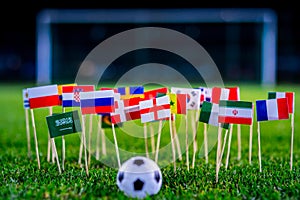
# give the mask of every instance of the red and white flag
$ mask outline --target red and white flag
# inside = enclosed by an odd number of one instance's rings
[[[136,97],[136,98],[121,100],[120,99],[115,101],[115,112],[111,113],[111,120],[113,124],[116,124],[128,121],[139,119],[142,117],[140,117],[140,113],[139,104],[140,98]]]
[[[222,100],[228,100],[229,98],[229,89],[216,87],[213,87],[212,90],[212,103],[219,104],[219,101]]]
[[[61,104],[59,92],[58,94],[58,87],[55,83],[55,85],[42,86],[30,88],[27,89],[28,93],[29,103],[30,109],[41,108],[54,106],[58,106]]]
[[[170,105],[170,101],[169,96],[164,96],[162,97],[161,97],[153,99],[141,101],[139,104],[141,116],[141,121],[142,123],[151,122],[157,120],[163,120],[171,117]]]

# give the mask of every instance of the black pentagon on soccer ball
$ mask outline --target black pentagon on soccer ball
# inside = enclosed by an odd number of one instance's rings
[[[140,166],[144,164],[144,161],[141,159],[137,159],[135,160],[134,160],[133,164],[136,164],[134,165]]]
[[[158,182],[159,182],[161,177],[160,176],[159,171],[155,171],[154,173],[154,177],[158,184]]]
[[[144,182],[139,179],[137,179],[134,183],[134,189],[135,191],[139,191],[143,189]]]
[[[118,177],[119,182],[123,182],[122,181],[124,178],[124,172],[119,172]]]

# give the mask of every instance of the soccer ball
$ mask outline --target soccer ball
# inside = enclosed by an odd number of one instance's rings
[[[131,158],[122,164],[122,165],[118,171],[117,176],[117,184],[120,190],[124,192],[128,197],[139,198],[144,198],[148,195],[150,196],[158,193],[161,188],[162,184],[162,176],[161,171],[157,164],[152,160],[148,158],[140,156],[136,156]]]

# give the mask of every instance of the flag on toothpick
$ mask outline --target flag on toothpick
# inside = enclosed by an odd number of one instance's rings
[[[198,89],[182,88],[172,87],[171,89],[171,93],[180,94],[187,94],[187,109],[190,110],[199,110],[200,106],[200,95],[201,91]]]
[[[67,112],[59,114],[54,114],[51,116],[47,116],[46,119],[51,139],[52,138],[69,134],[79,132],[81,132],[81,127],[78,111],[69,111],[71,112]]]
[[[130,86],[128,87],[120,87],[116,88],[118,93],[120,93],[122,101],[124,99],[128,99],[136,97],[144,98],[144,87],[142,86]]]
[[[252,102],[242,101],[229,101],[221,100],[219,103],[219,111],[218,122],[221,123],[240,124],[250,125],[252,124],[253,116],[253,106]]]
[[[187,95],[185,94],[176,94],[170,93],[169,95],[168,93],[170,100],[170,105],[171,113],[174,114],[186,114],[187,112],[186,103],[187,105]]]
[[[219,109],[219,105],[217,104],[212,103],[204,101],[202,107],[202,108],[200,112],[199,121],[210,125],[218,127],[219,126],[218,117]],[[227,123],[224,124],[223,123],[221,127],[227,129],[229,128],[229,124]]]
[[[158,120],[166,119],[171,117],[170,106],[170,101],[169,96],[165,96],[157,98],[148,100],[140,101],[139,106],[140,107],[141,121],[143,123],[150,122]]]
[[[288,110],[290,114],[294,113],[294,107],[295,103],[294,96],[294,92],[268,92],[268,99],[286,98],[287,98],[288,108]]]
[[[102,91],[80,92],[79,94],[80,96],[80,105],[81,111],[83,115],[89,114],[108,113],[114,112],[114,93],[111,89],[106,91],[104,90]]]
[[[219,101],[222,100],[228,100],[229,98],[229,89],[225,88],[213,87],[212,90],[212,101],[210,102],[217,104],[219,104]]]
[[[256,107],[257,121],[261,121],[278,120],[289,119],[289,115],[288,108],[287,98],[280,98],[276,99],[262,100],[257,100],[256,103]]]
[[[42,86],[30,88],[27,89],[28,93],[29,103],[30,109],[40,108],[47,107],[55,106],[59,106],[61,103],[58,92],[58,88],[56,84],[54,85]]]
[[[80,107],[80,97],[79,93],[82,92],[90,92],[95,90],[95,89],[94,85],[79,85],[77,86],[63,86],[62,89],[62,106],[65,107]]]
[[[29,109],[30,108],[29,101],[28,93],[27,89],[23,89],[22,93],[23,91],[23,105],[24,109]]]

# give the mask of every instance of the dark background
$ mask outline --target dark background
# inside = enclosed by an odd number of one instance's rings
[[[48,8],[60,9],[64,8],[73,9],[87,8],[91,9],[104,8],[127,8],[131,9],[140,8],[147,8],[151,9],[158,8],[269,8],[274,10],[277,14],[278,19],[277,64],[277,81],[280,83],[300,83],[300,32],[299,23],[300,25],[299,9],[295,4],[284,1],[279,4],[262,2],[249,1],[245,3],[244,1],[232,2],[200,2],[202,4],[197,4],[185,2],[180,2],[144,1],[134,5],[130,4],[126,1],[111,1],[107,2],[99,1],[84,1],[80,2],[74,1],[26,1],[24,2],[10,1],[1,6],[0,19],[1,30],[0,33],[0,82],[15,82],[26,81],[31,82],[36,80],[36,15],[42,10]],[[162,3],[167,4],[164,7]]]

